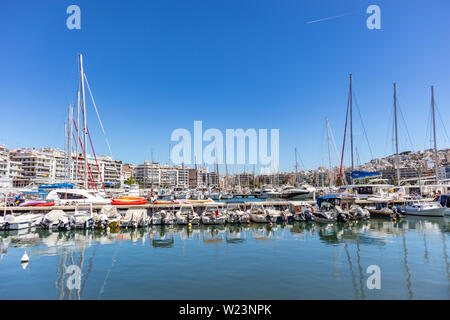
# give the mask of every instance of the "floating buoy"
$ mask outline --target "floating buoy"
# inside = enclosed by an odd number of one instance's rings
[[[269,226],[272,226],[272,222],[271,223],[270,221]]]
[[[397,221],[396,217],[393,217],[392,219],[395,223]]]
[[[21,263],[25,263],[29,261],[29,257],[26,252],[25,252],[21,259]]]
[[[250,224],[250,220],[247,220],[247,224]]]
[[[188,223],[188,227],[191,228],[192,226],[192,224],[190,223]]]

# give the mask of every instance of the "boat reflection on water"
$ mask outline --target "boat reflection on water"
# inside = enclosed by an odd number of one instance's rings
[[[120,284],[127,287],[127,277],[144,277],[149,283],[155,280],[152,272],[148,273],[146,268],[169,269],[178,274],[181,269],[187,268],[186,264],[217,264],[227,260],[227,265],[235,265],[244,260],[238,270],[245,273],[251,260],[245,260],[246,251],[256,260],[262,253],[265,260],[275,256],[278,262],[288,258],[295,268],[310,272],[316,269],[317,257],[331,266],[329,274],[321,274],[330,281],[346,281],[349,298],[362,299],[373,298],[373,293],[366,289],[366,267],[378,261],[385,263],[377,254],[382,250],[393,264],[389,266],[389,272],[396,272],[395,278],[406,299],[421,298],[421,293],[418,289],[417,275],[421,272],[418,266],[435,263],[449,279],[449,267],[446,240],[449,230],[449,219],[408,217],[397,221],[388,221],[381,219],[328,224],[320,224],[312,222],[299,222],[276,224],[265,224],[195,225],[191,226],[161,225],[137,229],[122,229],[114,233],[105,229],[91,230],[54,231],[38,229],[20,230],[0,232],[0,278],[15,274],[17,281],[26,281],[17,276],[17,271],[33,273],[37,269],[54,270],[56,263],[56,282],[54,272],[47,273],[47,278],[35,279],[41,287],[46,280],[54,283],[55,293],[48,299],[119,298],[110,292],[113,281],[126,281]],[[67,270],[73,264],[82,270],[80,288],[67,291],[66,284],[70,275]],[[265,268],[287,268],[288,264],[274,262]],[[26,265],[17,260],[25,251],[30,258]],[[100,289],[91,288],[100,282]],[[215,253],[215,259],[211,260],[211,252]],[[0,298],[5,297],[0,287]],[[330,292],[324,292],[324,299]],[[228,285],[224,279],[223,287]],[[281,291],[278,296],[284,297]],[[169,276],[166,281],[172,281]]]
[[[168,226],[163,225],[159,226],[154,226],[150,228],[149,229],[149,238],[151,239],[151,243],[153,247],[158,248],[172,248],[174,244],[175,240],[174,239],[174,231],[173,226]]]

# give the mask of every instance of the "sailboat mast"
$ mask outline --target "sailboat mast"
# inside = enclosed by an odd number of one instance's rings
[[[153,154],[153,146],[151,146],[151,163],[152,161],[151,165],[152,169],[151,167],[151,192],[153,192],[153,179],[154,175],[153,168],[154,161]]]
[[[68,159],[68,172],[67,170],[68,178],[69,182],[72,181],[72,173],[71,175],[72,169],[72,140],[73,120],[73,111],[72,104],[69,104],[69,108],[68,125],[68,155],[67,153]]]
[[[64,122],[64,148],[66,155],[64,162],[64,171],[67,179],[67,175],[68,159],[68,126],[66,122]]]
[[[87,152],[86,154],[87,146],[87,121],[86,116],[85,95],[84,80],[83,59],[82,54],[79,54],[80,75],[81,85],[81,98],[83,117],[83,142],[84,146],[83,150],[84,164],[84,186],[87,190],[88,188],[88,173]]]
[[[400,185],[400,176],[399,161],[398,142],[398,134],[397,115],[397,104],[396,87],[396,83],[393,84],[394,92],[394,98],[393,96],[394,102],[394,125],[395,137],[396,157],[396,165],[397,181],[397,185]]]
[[[75,186],[77,189],[78,185],[78,181],[79,165],[79,144],[76,140],[76,161],[75,180]],[[77,127],[80,127],[80,90],[78,87],[77,94]]]
[[[294,149],[295,153],[295,174],[296,172],[295,179],[295,186],[297,186],[299,181],[298,176],[298,165],[297,152],[297,148]]]
[[[354,157],[353,153],[354,148],[353,143],[353,126],[352,107],[352,74],[350,74],[350,87],[349,92],[350,110],[350,130],[351,148],[351,163],[352,173],[354,169]]]
[[[431,97],[432,111],[433,129],[434,149],[434,166],[436,178],[437,183],[439,181],[438,176],[438,165],[437,152],[436,133],[435,115],[435,111],[434,92],[434,87],[432,84],[431,89]]]

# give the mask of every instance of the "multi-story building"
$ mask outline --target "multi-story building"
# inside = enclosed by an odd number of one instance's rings
[[[11,188],[14,186],[14,182],[20,181],[22,174],[21,163],[16,161],[10,161],[10,155],[9,150],[4,146],[0,146],[0,188]]]
[[[209,182],[208,179],[208,168],[206,167],[199,167],[195,170],[197,170],[197,186],[207,186]]]
[[[51,182],[51,176],[54,169],[53,163],[53,159],[49,155],[38,150],[25,148],[15,149],[10,151],[10,160],[21,163],[22,173],[22,177],[20,181],[14,182],[14,187],[20,187],[32,184],[47,183]]]
[[[61,150],[50,148],[43,148],[39,150],[26,148],[18,148],[10,151],[9,155],[12,171],[14,187],[23,187],[28,185],[67,182],[76,182],[82,186],[84,179],[84,158],[80,155],[77,162],[76,155],[72,155],[71,165],[69,167],[69,160],[67,154]],[[87,169],[89,186],[92,187],[91,179],[93,180],[96,188],[100,188],[102,181],[107,185],[116,185],[120,183],[122,175],[121,171],[121,162],[110,157],[106,156],[101,156],[96,159],[93,156],[87,155],[88,168]]]
[[[178,168],[167,165],[160,165],[160,186],[165,188],[169,187],[176,186],[178,181]]]
[[[253,174],[246,173],[242,173],[240,174],[236,174],[234,183],[237,185],[239,185],[242,187],[249,187],[254,183],[253,178],[254,178]]]
[[[198,185],[197,181],[198,177],[197,169],[189,168],[188,171],[188,187],[191,188],[196,188]]]
[[[146,161],[144,163],[137,166],[134,171],[134,179],[140,183],[143,188],[147,188],[156,187],[160,185],[160,167],[159,163]]]
[[[136,166],[127,163],[122,166],[122,172],[124,180],[129,180],[127,179],[133,178],[134,180],[134,172],[136,168]]]
[[[189,168],[185,168],[183,167],[181,168],[177,168],[177,182],[178,186],[182,186],[186,188],[189,186]]]

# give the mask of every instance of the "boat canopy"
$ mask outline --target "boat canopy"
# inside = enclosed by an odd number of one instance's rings
[[[350,175],[352,179],[362,179],[377,176],[382,176],[382,174],[378,172],[362,171],[352,171]]]
[[[73,189],[74,187],[74,185],[73,184],[65,183],[57,183],[53,184],[40,184],[38,187],[39,190],[54,189]]]

